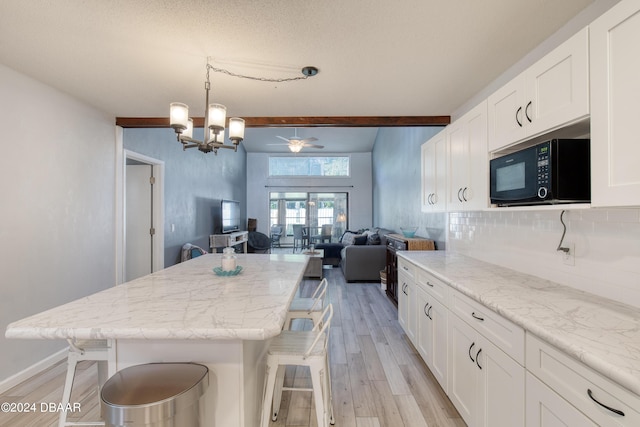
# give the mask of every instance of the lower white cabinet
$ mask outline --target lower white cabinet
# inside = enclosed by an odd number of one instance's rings
[[[448,378],[448,395],[469,427],[483,426],[490,427],[511,427],[524,425],[525,379],[525,369],[456,315],[451,314],[448,321],[449,347],[450,360]]]
[[[398,282],[398,310],[399,322],[425,362],[469,427],[535,427],[585,426],[640,427],[640,397],[594,371],[579,361],[544,341],[480,303],[447,284],[447,279],[399,257]]]
[[[415,283],[413,278],[402,270],[398,268],[398,319],[401,326],[404,330],[411,342],[415,343],[417,323],[415,297]]]
[[[584,414],[597,425],[616,427],[623,427],[640,426],[640,397],[632,393],[600,375],[578,361],[572,358],[528,332],[526,340],[526,370],[534,375],[565,400],[569,406]],[[591,425],[589,424],[566,424],[570,425]],[[541,425],[534,422],[534,426]],[[563,416],[565,412],[558,413]]]
[[[431,293],[418,284],[416,287],[416,313],[417,319],[416,348],[431,371],[434,376],[446,393],[447,391],[447,380],[448,358],[447,322],[448,312],[447,308]]]
[[[597,425],[550,388],[544,384],[534,376],[527,372],[526,377],[526,427],[555,427],[568,426],[595,427]]]

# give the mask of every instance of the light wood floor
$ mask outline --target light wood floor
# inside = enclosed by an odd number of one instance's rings
[[[337,427],[441,427],[465,425],[461,418],[413,347],[409,342],[398,324],[396,307],[381,293],[379,283],[346,283],[338,268],[323,271],[329,282],[330,298],[334,305],[334,316],[331,329],[330,354],[334,412]],[[40,413],[40,402],[60,402],[67,363],[60,363],[1,395],[0,402],[28,402],[37,404],[38,410],[35,414],[12,414],[0,413],[0,426],[57,426],[57,413]],[[304,426],[317,427],[311,393],[284,391],[278,420],[270,426]],[[90,362],[79,363],[71,402],[81,402],[82,413],[80,419],[95,420],[99,415],[99,401],[96,387],[97,371],[95,364]],[[309,374],[302,368],[288,368],[286,382],[299,387],[310,387]],[[304,280],[300,291],[303,296],[310,296],[318,280]],[[296,321],[293,328],[308,328],[309,324]]]

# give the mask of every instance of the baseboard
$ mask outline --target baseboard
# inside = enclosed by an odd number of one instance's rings
[[[9,377],[4,380],[0,381],[0,394],[4,393],[17,385],[49,368],[67,357],[68,348],[65,348],[32,365],[10,377]]]

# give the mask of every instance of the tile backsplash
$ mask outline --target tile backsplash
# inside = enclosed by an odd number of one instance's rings
[[[561,252],[557,250],[564,229],[559,218],[563,209],[543,210],[497,210],[493,211],[449,213],[448,222],[448,236],[447,249],[462,253],[481,260],[510,268],[628,304],[640,308],[640,209],[581,209],[567,210],[563,217],[567,229],[562,246],[575,245],[575,265],[566,265]]]

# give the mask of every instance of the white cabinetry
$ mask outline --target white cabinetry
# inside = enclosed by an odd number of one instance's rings
[[[452,312],[449,318],[449,348],[450,360],[448,378],[448,395],[469,427],[481,426],[492,427],[524,425],[525,385],[525,368],[508,355],[468,323]],[[500,334],[499,330],[494,333]]]
[[[519,141],[537,136],[587,117],[589,113],[589,48],[588,29],[585,28],[541,59],[524,72],[498,90],[488,98],[489,138],[489,151],[493,151]]]
[[[479,210],[488,207],[488,180],[487,115],[487,104],[486,100],[480,104],[450,125],[447,130],[448,148],[448,165],[447,169],[448,177],[447,206],[448,210]]]
[[[410,341],[415,343],[417,323],[416,310],[416,289],[413,275],[414,271],[413,265],[399,258],[398,263],[398,318],[400,324]]]
[[[526,367],[528,371],[565,399],[570,405],[584,414],[598,425],[622,427],[640,425],[640,398],[610,381],[531,334],[527,333],[526,342]],[[563,418],[569,411],[559,411],[556,416]]]
[[[534,376],[527,372],[526,377],[526,427],[548,427],[571,426],[594,427],[597,425],[588,418],[551,389],[541,382]]]
[[[416,314],[417,318],[416,345],[418,351],[436,379],[444,390],[447,391],[448,351],[447,327],[448,311],[445,304],[448,291],[448,286],[422,270],[416,270]]]
[[[421,187],[422,193],[421,200],[422,212],[440,212],[445,210],[446,206],[446,179],[447,175],[446,166],[446,127],[421,146]]]
[[[591,175],[592,206],[640,206],[640,169],[637,162],[640,157],[640,145],[638,141],[638,103],[640,99],[640,64],[638,58],[638,42],[640,38],[640,3],[635,0],[627,0],[619,3],[593,22],[590,27],[591,85]]]

